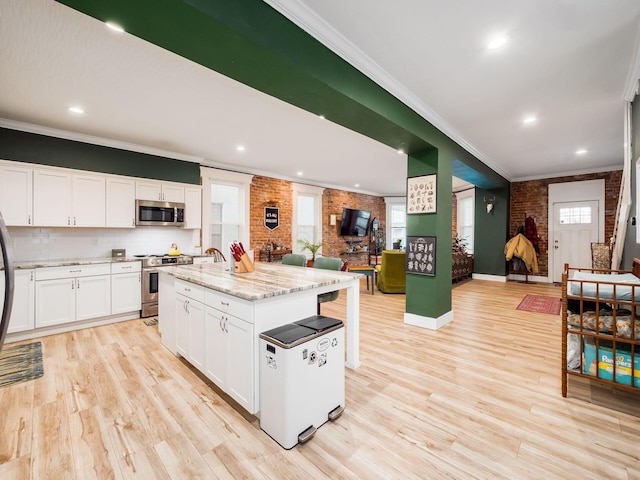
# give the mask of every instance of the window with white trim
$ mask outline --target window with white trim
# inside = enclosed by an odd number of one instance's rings
[[[456,193],[457,209],[457,222],[456,229],[458,234],[466,243],[466,249],[469,254],[472,254],[474,250],[474,234],[475,212],[475,189],[472,188],[467,190]]]
[[[297,240],[305,240],[314,244],[322,243],[322,200],[323,188],[292,183],[293,203],[292,246],[293,252],[304,254],[311,259],[311,254],[308,250],[302,251],[302,247]]]
[[[391,249],[394,243],[401,239],[403,248],[405,246],[406,234],[406,197],[385,197],[386,209],[386,230],[385,234],[386,240],[386,249]]]

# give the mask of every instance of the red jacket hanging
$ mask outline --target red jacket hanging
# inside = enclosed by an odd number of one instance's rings
[[[525,219],[525,233],[524,231],[525,236],[532,244],[537,254],[540,254],[539,245],[539,238],[537,232],[537,227],[535,222],[533,218],[530,216]]]

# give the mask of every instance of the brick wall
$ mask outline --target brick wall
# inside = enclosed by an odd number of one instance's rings
[[[453,193],[452,196],[452,238],[455,238],[457,233],[457,197],[455,193]]]
[[[256,250],[263,249],[267,242],[272,242],[279,246],[292,247],[293,196],[291,189],[291,182],[262,176],[254,176],[250,190],[250,228],[251,248]],[[386,207],[383,197],[362,194],[332,189],[325,189],[323,194],[322,207],[322,240],[325,244],[322,249],[322,255],[327,256],[335,256],[347,261],[351,264],[368,264],[368,257],[366,253],[358,255],[339,255],[344,251],[346,246],[345,239],[339,235],[340,221],[343,207],[368,210],[372,212],[372,218],[377,217],[380,223],[380,228],[385,229]],[[279,210],[279,227],[272,232],[264,226],[264,206],[277,206]],[[332,214],[336,215],[338,220],[335,226],[329,225],[329,216]],[[362,245],[368,245],[368,238],[362,238]]]
[[[517,182],[511,183],[510,214],[510,222],[509,229],[510,237],[515,235],[519,226],[524,225],[524,221],[527,216],[531,216],[536,220],[537,232],[540,239],[540,253],[538,257],[539,271],[540,276],[548,275],[548,184],[557,183],[604,179],[605,183],[605,239],[610,238],[613,234],[618,198],[622,175],[622,171],[613,171],[590,174]]]
[[[377,217],[380,224],[380,228],[384,231],[386,224],[386,205],[383,197],[369,195],[333,189],[325,189],[323,195],[323,233],[322,238],[325,243],[322,250],[324,256],[340,257],[351,265],[362,264],[368,264],[368,255],[364,253],[355,255],[339,255],[347,248],[346,239],[362,239],[362,245],[368,245],[368,238],[346,237],[340,236],[340,220],[343,208],[371,210],[371,219]],[[338,220],[335,226],[328,225],[328,219],[330,214],[335,214]]]
[[[293,196],[291,189],[291,182],[262,176],[254,176],[252,182],[250,190],[250,228],[251,248],[257,250],[263,249],[267,242],[272,242],[276,245],[291,247],[292,231]],[[264,210],[265,206],[275,206],[279,208],[279,227],[271,231],[264,226]]]

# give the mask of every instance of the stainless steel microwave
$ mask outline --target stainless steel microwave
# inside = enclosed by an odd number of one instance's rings
[[[169,226],[180,227],[184,226],[185,203],[183,203],[142,200],[136,200],[136,226]]]

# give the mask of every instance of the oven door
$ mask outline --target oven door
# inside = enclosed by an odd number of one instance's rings
[[[158,299],[159,281],[159,276],[157,268],[146,268],[142,270],[142,303],[157,303]]]

